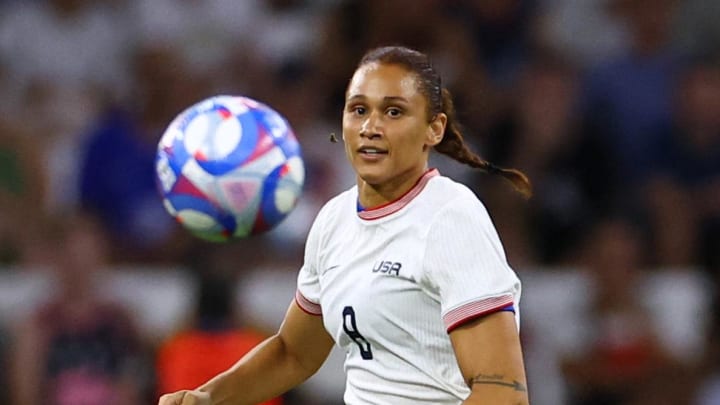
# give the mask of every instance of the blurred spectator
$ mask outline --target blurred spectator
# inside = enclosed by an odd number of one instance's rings
[[[633,189],[646,173],[647,167],[648,150],[655,140],[653,136],[659,125],[669,125],[672,108],[672,96],[676,83],[681,56],[671,48],[670,39],[672,18],[676,4],[676,0],[610,0],[608,5],[613,15],[621,21],[630,33],[630,48],[627,54],[592,68],[587,75],[582,102],[586,121],[594,126],[592,133],[600,136],[599,141],[605,142],[610,149],[613,158],[610,164],[615,165],[620,175],[612,190],[617,204],[626,205],[634,201]]]
[[[73,89],[80,92],[88,91],[101,93],[118,90],[126,83],[124,59],[129,46],[128,33],[123,27],[122,8],[111,9],[99,1],[79,0],[48,0],[44,1],[21,1],[4,4],[0,16],[0,59],[8,60],[9,72],[16,84],[21,84],[26,88],[34,82],[42,82],[58,89]]]
[[[548,48],[563,55],[581,67],[595,66],[617,57],[628,49],[628,36],[627,29],[609,14],[608,0],[544,0],[539,2],[538,19],[534,29],[537,36],[536,40],[540,46]]]
[[[252,44],[253,32],[248,29],[258,17],[260,2],[255,0],[239,2],[230,0],[218,0],[214,1],[192,0],[179,2],[171,0],[129,0],[129,12],[132,17],[132,28],[139,46],[146,48],[165,48],[171,50],[182,63],[196,71],[208,70],[220,74],[229,66],[222,66],[232,48],[246,49]]]
[[[680,364],[660,341],[658,326],[654,324],[649,308],[644,307],[640,291],[644,277],[646,243],[639,229],[628,220],[617,218],[600,221],[591,231],[583,246],[580,259],[587,269],[592,282],[593,292],[590,299],[589,313],[585,314],[586,339],[584,348],[579,348],[565,359],[564,370],[572,397],[570,404],[594,405],[653,404],[673,404],[684,403],[689,397],[687,381],[682,379],[683,371]]]
[[[16,264],[22,261],[26,247],[33,235],[27,233],[37,229],[32,224],[40,221],[45,212],[46,176],[42,160],[44,150],[39,140],[28,135],[20,123],[0,115],[0,213],[0,265]]]
[[[127,83],[125,59],[131,43],[123,26],[124,22],[122,10],[109,8],[98,2],[83,0],[48,0],[50,1],[13,2],[3,5],[0,14],[0,60],[6,60],[7,72],[19,101],[24,101],[15,105],[15,113],[22,115],[32,127],[51,128],[54,133],[49,135],[73,133],[81,128],[89,117],[93,116],[96,106],[105,100],[116,96]]]
[[[509,0],[487,0],[483,1],[469,0],[458,0],[455,12],[460,19],[470,30],[471,39],[475,46],[475,55],[483,66],[488,70],[491,80],[502,88],[511,84],[514,80],[519,68],[527,56],[527,52],[531,49],[531,33],[537,5],[535,1]]]
[[[479,187],[499,223],[506,247],[515,260],[546,265],[561,265],[573,250],[576,242],[590,221],[604,209],[606,195],[611,187],[615,174],[606,164],[608,152],[593,142],[595,138],[584,133],[576,108],[578,96],[578,72],[575,66],[562,58],[548,53],[537,53],[523,66],[518,75],[518,80],[512,92],[514,105],[505,117],[497,123],[485,140],[485,153],[488,159],[501,165],[522,168],[533,181],[534,195],[530,205],[495,187]],[[484,176],[482,182],[495,180]]]
[[[193,389],[201,385],[217,374],[229,368],[248,352],[264,340],[266,336],[244,324],[236,308],[235,295],[236,287],[235,276],[222,270],[230,266],[214,263],[220,256],[216,257],[200,261],[196,267],[197,279],[196,310],[189,325],[161,344],[158,350],[156,365],[157,389],[160,394],[185,389]],[[281,397],[264,403],[268,405],[278,405],[283,403]]]
[[[708,268],[720,262],[720,198],[720,66],[716,61],[698,60],[683,70],[675,100],[673,126],[661,128],[655,148],[649,154],[654,160],[651,166],[652,170],[646,184],[645,203],[649,213],[655,242],[656,264],[660,266],[678,266],[699,265]]]
[[[109,231],[114,260],[154,262],[158,260],[174,262],[182,253],[182,242],[189,240],[188,232],[181,232],[179,227],[165,211],[156,189],[155,178],[155,160],[157,143],[164,131],[175,116],[190,105],[200,100],[203,81],[189,76],[177,54],[167,48],[143,48],[138,50],[134,60],[135,77],[133,103],[111,108],[95,124],[88,135],[81,163],[80,182],[80,200],[82,208],[98,215]]]
[[[679,2],[674,25],[674,40],[675,46],[679,49],[683,49],[693,54],[704,54],[716,52],[720,49],[720,27],[717,23],[720,18],[720,2],[713,0],[684,0]]]
[[[133,17],[133,29],[141,46],[152,47],[165,47],[173,50],[194,74],[206,74],[212,82],[212,90],[227,94],[233,93],[259,98],[267,85],[272,85],[273,75],[291,65],[303,65],[313,58],[319,31],[307,28],[317,25],[324,9],[324,2],[295,0],[248,0],[240,2],[229,0],[188,0],[180,2],[169,0],[130,0],[130,12]]]
[[[132,319],[124,308],[104,300],[100,294],[98,279],[107,264],[106,246],[101,229],[92,219],[82,216],[70,218],[47,236],[54,239],[56,257],[53,275],[56,281],[54,293],[28,320],[15,331],[12,343],[12,403],[18,405],[34,405],[40,403],[63,405],[125,404],[140,403],[144,375],[141,369],[143,348]]]
[[[321,40],[321,31],[307,28],[319,26],[330,3],[335,1],[317,0],[313,1],[301,0],[264,0],[259,2],[257,18],[252,21],[252,25],[244,26],[241,35],[247,38],[254,45],[249,50],[253,57],[277,72],[289,66],[302,66],[306,67],[315,60],[318,46]]]
[[[3,86],[2,98],[11,97],[13,102],[0,101],[4,108],[2,112],[22,123],[25,131],[45,146],[42,156],[47,177],[46,203],[49,210],[56,212],[75,208],[78,191],[73,180],[77,173],[79,135],[107,101],[117,99],[127,86],[127,54],[132,44],[129,37],[123,8],[110,8],[104,2],[84,0],[12,1],[0,6],[0,59],[6,66],[7,86]]]

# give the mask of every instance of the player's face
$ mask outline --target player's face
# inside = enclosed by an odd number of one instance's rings
[[[371,63],[358,68],[347,89],[343,120],[343,135],[347,157],[357,174],[361,193],[366,185],[390,199],[396,198],[413,186],[426,169],[429,150],[442,139],[445,119],[430,119],[427,115],[427,100],[418,89],[418,76],[401,66]]]

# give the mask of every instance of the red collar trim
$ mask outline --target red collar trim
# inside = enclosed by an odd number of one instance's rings
[[[418,180],[413,187],[400,197],[397,199],[374,208],[361,211],[357,213],[360,218],[366,220],[375,220],[392,214],[400,210],[404,207],[418,195],[420,194],[431,178],[439,176],[439,171],[434,168],[425,172]]]

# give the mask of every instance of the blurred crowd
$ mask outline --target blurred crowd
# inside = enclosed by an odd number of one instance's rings
[[[290,283],[301,263],[304,237],[316,213],[327,199],[355,183],[341,146],[329,142],[330,133],[339,133],[345,86],[360,56],[370,47],[387,44],[409,45],[429,53],[455,99],[468,142],[489,162],[524,170],[534,184],[534,197],[526,202],[499,180],[440,157],[431,158],[441,172],[469,185],[487,205],[513,266],[524,281],[522,334],[528,358],[530,396],[534,404],[720,404],[720,187],[720,1],[703,0],[0,0],[0,274],[1,280],[52,279],[51,289],[0,319],[0,402],[20,405],[153,404],[159,392],[194,385],[223,368],[273,330],[247,311],[228,286],[260,278],[256,291],[272,290],[275,278],[262,279],[264,269],[281,269]],[[262,236],[226,244],[212,244],[192,237],[165,213],[154,184],[156,142],[174,116],[189,105],[216,94],[246,95],[271,105],[288,119],[302,145],[308,178],[299,205],[280,227]],[[120,269],[131,277],[136,268],[161,273],[179,267],[196,299],[169,331],[149,335],[132,311],[104,293],[97,280]],[[292,393],[273,402],[295,405],[340,403],[340,399]],[[291,292],[272,303],[282,313],[292,298]],[[162,294],[163,284],[149,287]]]

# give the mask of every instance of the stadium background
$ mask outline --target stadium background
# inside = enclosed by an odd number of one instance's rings
[[[90,345],[71,351],[56,340],[49,356],[34,343],[24,324],[41,318],[49,330],[72,334],[78,321],[70,314],[48,312],[44,302],[58,295],[61,302],[95,294],[119,304],[136,334],[132,352],[113,357],[123,365],[107,375],[134,386],[137,402],[152,404],[164,369],[158,367],[158,354],[172,335],[193,325],[210,329],[206,322],[193,323],[195,308],[222,314],[222,286],[228,286],[236,328],[266,335],[276,329],[293,294],[305,234],[315,213],[327,198],[354,183],[340,146],[329,143],[329,134],[339,132],[343,90],[359,56],[371,45],[404,44],[429,52],[453,93],[470,143],[488,160],[525,170],[535,184],[535,197],[526,203],[498,180],[445,160],[432,159],[442,172],[469,184],[486,203],[506,247],[509,259],[523,281],[522,332],[533,404],[720,404],[719,321],[716,300],[720,267],[720,63],[720,3],[713,0],[242,0],[0,0],[0,403],[12,403],[18,387],[44,392],[60,366],[93,358]],[[154,147],[165,125],[185,106],[214,94],[244,94],[272,105],[289,119],[303,146],[308,174],[302,202],[281,227],[265,236],[217,246],[193,239],[165,215],[153,185]],[[284,399],[287,404],[340,404],[343,380],[340,355],[335,352],[320,373]],[[216,286],[217,296],[200,299],[199,285]],[[29,363],[39,377],[28,384]],[[92,389],[78,379],[76,392]],[[91,241],[107,240],[106,249]]]

